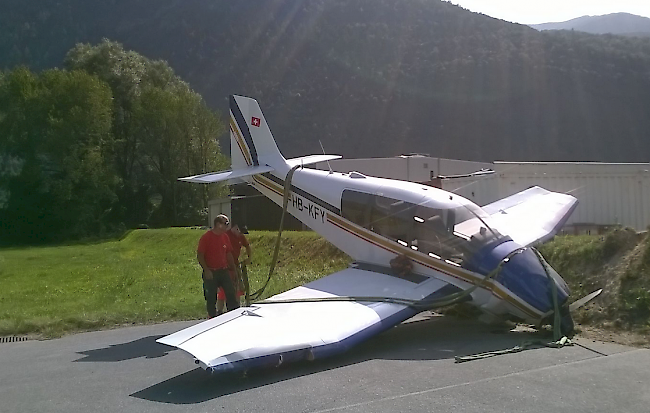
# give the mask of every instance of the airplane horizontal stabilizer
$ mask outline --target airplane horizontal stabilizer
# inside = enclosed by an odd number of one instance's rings
[[[546,241],[554,236],[563,226],[577,205],[578,200],[571,195],[548,191],[540,187],[535,186],[485,206],[482,209],[491,216],[490,225],[503,234],[507,234],[517,243],[523,246],[527,246]]]
[[[310,155],[307,156],[289,159],[286,160],[287,164],[291,167],[298,165],[306,165],[338,159],[343,157],[339,155]]]
[[[180,178],[178,180],[187,182],[200,183],[208,183],[217,182],[240,178],[269,172],[275,170],[271,166],[261,165],[259,166],[254,166],[228,171],[216,172]]]
[[[287,361],[310,360],[338,353],[411,317],[420,311],[406,305],[383,302],[338,301],[271,303],[280,300],[298,300],[348,296],[367,297],[388,296],[395,299],[423,300],[442,297],[460,290],[436,278],[421,277],[413,281],[385,273],[354,268],[349,268],[288,291],[246,308],[240,308],[157,340],[157,342],[179,348],[194,356],[202,367],[211,371],[223,371],[244,370],[256,367],[275,366]]]

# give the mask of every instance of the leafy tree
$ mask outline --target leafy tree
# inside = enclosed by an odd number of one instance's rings
[[[125,222],[129,227],[144,222],[148,219],[150,207],[148,197],[150,186],[145,176],[146,169],[139,160],[140,141],[137,135],[132,133],[131,116],[134,103],[140,93],[140,87],[146,72],[146,59],[133,52],[124,51],[121,45],[106,40],[97,46],[79,44],[69,51],[65,60],[65,66],[71,70],[82,70],[97,76],[110,86],[113,96],[113,112],[112,129],[115,140],[115,145],[112,158],[122,183],[117,193],[120,199],[119,206],[114,212],[113,220]]]
[[[162,226],[202,222],[198,215],[207,206],[208,189],[179,186],[176,180],[179,176],[208,172],[221,158],[216,139],[224,131],[219,117],[205,106],[201,97],[190,89],[189,85],[176,76],[165,61],[152,61],[132,51],[125,51],[120,43],[104,40],[99,45],[78,44],[68,54],[64,63],[69,70],[79,69],[98,76],[110,85],[114,99],[113,124],[112,128],[115,138],[113,157],[122,184],[118,193],[121,207],[114,217],[130,226],[146,223]]]
[[[46,71],[39,76],[22,67],[6,74],[0,84],[0,191],[0,220],[3,231],[11,240],[36,242],[84,236],[105,231],[108,225],[107,214],[115,200],[114,189],[118,181],[106,156],[112,149],[111,120],[112,108],[110,88],[98,78],[79,71],[68,72],[59,70]]]
[[[221,125],[215,114],[207,108],[199,95],[186,88],[166,88],[147,87],[142,92],[133,110],[133,121],[134,129],[142,143],[141,153],[149,171],[149,178],[155,197],[159,199],[159,204],[151,219],[154,225],[171,224],[175,225],[200,222],[198,206],[207,205],[205,186],[201,187],[178,182],[177,177],[215,170],[220,167],[219,149],[215,138],[221,131]]]

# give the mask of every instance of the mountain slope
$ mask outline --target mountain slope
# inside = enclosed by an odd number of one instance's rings
[[[544,32],[479,15],[438,0],[212,0],[64,0],[42,4],[10,0],[8,13],[0,13],[0,67],[8,68],[21,63],[39,69],[61,65],[65,52],[77,42],[98,42],[105,36],[151,58],[164,59],[213,106],[227,114],[227,95],[236,93],[258,98],[281,149],[287,157],[320,152],[319,139],[327,151],[349,157],[390,156],[412,152],[424,152],[436,156],[475,160],[648,161],[650,121],[646,108],[650,106],[650,43],[644,39],[596,36],[569,32]]]
[[[627,35],[650,36],[650,18],[635,15],[627,13],[615,13],[611,14],[598,16],[584,16],[563,22],[547,23],[533,25],[529,25],[538,30],[575,30],[595,34],[608,34]]]

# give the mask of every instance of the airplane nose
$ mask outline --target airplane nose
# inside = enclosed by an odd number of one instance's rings
[[[476,252],[466,264],[467,269],[486,276],[499,265],[504,258],[516,251],[501,268],[501,269],[494,279],[513,294],[525,301],[532,306],[544,313],[554,310],[553,292],[554,284],[557,288],[557,299],[559,307],[566,306],[570,291],[568,286],[558,273],[530,248],[523,248],[510,239],[507,239],[497,245],[488,245]]]

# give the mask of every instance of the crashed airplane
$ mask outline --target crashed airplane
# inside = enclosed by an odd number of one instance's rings
[[[570,292],[566,283],[531,246],[553,238],[577,205],[576,197],[534,187],[482,207],[464,198],[441,189],[410,182],[372,177],[357,172],[343,173],[306,168],[310,164],[340,158],[335,155],[314,155],[286,160],[279,150],[256,100],[240,96],[230,96],[230,124],[232,170],[181,178],[186,182],[207,183],[239,179],[245,181],[318,233],[354,260],[350,267],[307,284],[208,320],[156,341],[186,351],[205,369],[213,372],[243,370],[301,360],[312,360],[339,353],[410,318],[421,311],[463,301],[475,306],[491,319],[512,319],[539,325],[559,320],[562,334],[570,334],[573,327],[568,301]],[[400,272],[396,262],[406,263],[408,270]]]

